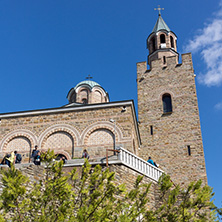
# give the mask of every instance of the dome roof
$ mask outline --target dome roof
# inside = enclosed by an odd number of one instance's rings
[[[96,82],[89,79],[86,79],[86,80],[79,82],[75,87],[71,88],[69,92],[68,93],[67,98],[69,101],[69,103],[81,103],[85,104],[102,103],[109,102],[109,96],[108,94],[102,86]]]
[[[97,83],[97,82],[90,80],[86,80],[82,81],[75,86],[74,89],[75,89],[80,86],[83,85],[88,85],[92,88],[95,86],[100,86],[101,88],[100,84]]]

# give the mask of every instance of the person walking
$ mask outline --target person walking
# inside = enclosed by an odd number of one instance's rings
[[[151,157],[150,156],[147,162],[158,168],[157,164],[153,161]]]

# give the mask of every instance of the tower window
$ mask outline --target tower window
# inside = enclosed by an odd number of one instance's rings
[[[174,48],[174,41],[172,36],[170,36],[171,47]]]
[[[152,38],[151,42],[152,46],[152,51],[151,49],[152,52],[151,53],[156,50],[154,49],[156,48],[155,45],[155,38]]]
[[[160,42],[162,43],[166,43],[165,36],[166,35],[162,34],[160,36]]]
[[[169,94],[164,94],[162,98],[163,106],[163,113],[171,113],[172,111],[172,106],[171,95]]]
[[[188,155],[191,156],[191,149],[189,144],[187,147],[188,151]]]
[[[150,135],[153,135],[153,126],[151,124],[150,129]]]

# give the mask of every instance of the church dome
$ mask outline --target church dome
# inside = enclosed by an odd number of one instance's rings
[[[109,102],[109,96],[107,92],[101,86],[101,85],[96,82],[89,79],[88,79],[78,83],[74,88],[70,89],[70,90],[67,96],[69,103],[78,103],[87,104],[100,103],[104,103]]]
[[[100,84],[97,83],[97,82],[90,80],[86,80],[82,81],[75,86],[74,88],[77,88],[82,85],[87,85],[91,87],[92,89],[94,86],[98,86],[101,87]]]

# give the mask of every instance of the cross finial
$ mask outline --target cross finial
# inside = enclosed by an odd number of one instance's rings
[[[161,10],[164,10],[164,8],[160,8],[160,5],[158,5],[158,8],[154,8],[154,10],[158,10],[159,12],[159,17],[161,14]]]
[[[91,77],[89,74],[86,78],[86,79],[90,80],[94,77]]]

